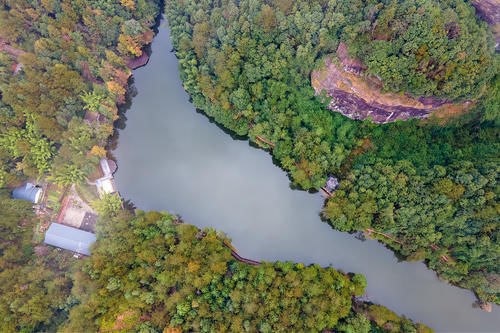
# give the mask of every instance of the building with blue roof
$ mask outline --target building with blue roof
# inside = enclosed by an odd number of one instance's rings
[[[15,189],[14,190],[12,194],[12,198],[15,199],[20,199],[29,201],[36,204],[39,202],[42,196],[43,192],[41,188],[31,183],[26,183],[26,184]]]
[[[92,233],[57,223],[52,223],[46,232],[44,241],[46,244],[86,255],[90,255],[90,247],[96,240],[96,236]]]

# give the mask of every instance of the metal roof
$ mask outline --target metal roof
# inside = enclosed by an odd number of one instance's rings
[[[112,193],[116,192],[116,188],[114,182],[113,177],[103,177],[96,180],[96,186],[100,197],[104,194],[108,193]]]
[[[112,175],[108,162],[109,161],[105,158],[101,158],[100,161],[100,165],[104,175],[104,177],[111,177]]]
[[[42,189],[38,187],[36,187],[31,183],[26,183],[26,184],[22,186],[15,189],[14,190],[12,194],[12,198],[26,200],[31,202],[36,203],[38,202],[42,193]]]
[[[64,225],[56,223],[52,223],[46,233],[44,242],[49,245],[50,245],[69,250],[86,255],[90,255],[90,247],[96,240],[96,236],[92,233],[84,231]]]
[[[327,179],[326,186],[329,191],[332,191],[336,189],[339,185],[339,183],[338,179],[332,176],[331,176]]]

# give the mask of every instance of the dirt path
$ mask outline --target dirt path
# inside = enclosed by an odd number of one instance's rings
[[[24,51],[19,49],[17,49],[8,44],[0,37],[0,51],[3,51],[11,55],[15,58],[17,59],[18,56],[27,52]]]

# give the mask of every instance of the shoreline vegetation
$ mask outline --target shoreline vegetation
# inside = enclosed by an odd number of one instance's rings
[[[71,331],[90,322],[97,329],[109,331],[119,328],[150,332],[161,330],[172,332],[194,327],[205,330],[215,327],[225,329],[229,318],[240,330],[253,328],[264,332],[283,327],[278,320],[287,319],[290,326],[301,325],[313,330],[328,328],[346,332],[426,332],[431,330],[420,324],[415,324],[378,305],[352,303],[352,296],[360,294],[366,281],[361,275],[348,275],[335,270],[289,263],[266,263],[258,269],[235,263],[221,244],[223,236],[210,229],[206,231],[209,239],[196,237],[200,230],[186,224],[173,226],[173,216],[155,212],[130,214],[112,199],[99,201],[98,241],[94,248],[95,256],[77,261],[69,253],[44,246],[32,236],[39,217],[34,217],[31,205],[9,198],[9,191],[1,190],[0,201],[2,208],[0,287],[1,328],[5,331]],[[143,46],[151,42],[153,35],[150,28],[159,11],[160,2],[123,0],[118,3],[90,1],[86,5],[64,1],[60,4],[44,2],[34,5],[21,1],[4,1],[0,11],[1,38],[1,118],[0,181],[11,186],[30,178],[51,181],[65,188],[69,185],[83,182],[94,170],[99,158],[107,154],[103,146],[113,131],[112,123],[117,117],[116,103],[123,103],[130,71],[127,67],[128,60],[141,55]],[[215,101],[223,95],[231,112],[206,112],[224,125],[225,116],[237,134],[263,138],[263,145],[275,144],[273,155],[304,189],[321,186],[327,172],[339,170],[360,144],[356,135],[374,130],[370,125],[346,121],[339,115],[333,116],[312,98],[310,85],[303,86],[296,92],[286,92],[279,71],[287,68],[281,61],[275,74],[280,78],[269,86],[259,85],[263,76],[254,68],[245,68],[253,85],[252,95],[242,89],[232,94],[224,95],[229,87],[204,92]],[[245,109],[250,101],[254,102],[271,87],[276,102],[289,96],[292,107],[315,112],[293,116],[293,108],[282,117],[272,103],[262,110],[263,119],[272,116],[275,122],[298,130],[297,142],[279,138],[276,131],[258,120],[257,110]],[[468,122],[472,126],[482,125],[494,137],[496,116],[490,108],[497,105],[497,84],[482,95],[477,112]],[[448,184],[444,179],[442,187],[433,187],[434,192],[453,199],[458,186],[459,200],[470,187],[485,192],[486,202],[477,203],[485,213],[480,218],[486,220],[492,216],[490,204],[496,195],[487,188],[477,188],[477,182]],[[179,30],[172,29],[174,42],[187,49],[194,42],[194,54],[206,52],[198,46],[207,44],[212,34],[227,35],[227,31],[203,31],[204,13],[198,11],[194,18],[200,25],[193,40],[178,38]],[[267,8],[255,8],[257,32],[265,39],[276,27],[274,14]],[[297,39],[292,52],[307,69],[291,72],[299,82],[315,65],[307,56],[311,50],[307,44]],[[198,86],[208,88],[206,77],[189,83],[185,71],[191,65],[181,56],[183,79],[198,109],[202,101],[191,92]],[[487,271],[474,282],[474,288],[489,288],[495,292],[495,274]],[[229,68],[240,61],[224,48],[217,68]],[[495,150],[493,143],[489,150],[481,146],[475,161],[481,161]],[[371,208],[368,202],[353,218],[364,221]],[[335,152],[333,162],[311,160],[317,154],[331,156]],[[279,1],[280,11],[288,15],[297,10]],[[493,224],[486,224],[485,235],[491,237],[499,229]],[[221,73],[234,86],[237,72]],[[320,143],[325,136],[332,136],[326,141],[338,143],[333,149]],[[256,47],[248,37],[241,53]],[[205,242],[209,252],[190,252]],[[323,52],[334,49],[334,44],[326,38]],[[266,300],[260,298],[255,288],[267,290]],[[323,122],[336,130],[321,132]],[[356,170],[361,155],[353,158],[353,169]],[[474,137],[481,138],[488,135],[477,129]],[[377,232],[389,234],[385,228],[372,226]],[[202,289],[194,289],[184,281],[191,281]],[[486,294],[476,293],[485,300],[491,292],[485,289]],[[396,124],[389,128],[397,131],[405,125]],[[246,299],[241,296],[241,289],[253,297]],[[327,206],[325,213],[334,215],[335,210]],[[250,127],[240,126],[254,117]],[[154,254],[150,249],[153,245],[161,250]],[[452,155],[441,155],[441,159],[452,159]],[[232,2],[227,10],[236,10]],[[207,260],[199,256],[211,253]],[[464,127],[457,126],[455,130],[459,133]],[[489,242],[483,236],[481,245]],[[289,310],[280,314],[277,308]],[[368,139],[376,143],[376,135]],[[410,255],[419,252],[410,248]],[[160,258],[157,253],[169,253]]]
[[[356,301],[352,298],[363,293],[366,281],[362,275],[342,273],[333,269],[289,263],[264,263],[258,267],[236,262],[223,244],[224,234],[210,229],[204,230],[179,222],[176,217],[165,213],[137,211],[135,215],[124,209],[119,195],[103,195],[101,201],[86,184],[87,178],[94,178],[99,159],[109,153],[103,148],[113,131],[112,123],[118,119],[118,105],[124,102],[133,59],[142,57],[141,64],[146,61],[142,49],[152,41],[153,35],[151,28],[160,11],[161,2],[147,0],[111,2],[93,1],[31,2],[6,0],[0,6],[0,86],[1,96],[0,175],[1,187],[12,187],[28,179],[47,184],[49,201],[56,215],[69,187],[75,185],[99,214],[97,238],[90,257],[76,260],[71,252],[52,248],[43,244],[39,226],[50,222],[51,216],[34,215],[31,203],[11,199],[9,189],[0,189],[2,220],[0,227],[0,329],[5,332],[58,331],[62,332],[127,330],[141,332],[178,332],[191,329],[210,331],[214,329],[237,331],[256,330],[267,332],[296,328],[310,331],[371,332],[432,332],[429,328],[399,316],[383,306]]]
[[[406,260],[422,260],[442,278],[459,287],[473,290],[483,307],[488,308],[488,302],[500,304],[500,267],[498,190],[500,166],[498,162],[500,114],[499,73],[500,56],[494,52],[494,40],[485,22],[476,17],[473,6],[461,0],[437,1],[365,2],[340,1],[335,3],[313,2],[257,1],[190,3],[174,0],[167,3],[166,13],[185,88],[195,106],[224,127],[240,136],[247,136],[253,144],[270,151],[275,161],[289,174],[294,185],[304,189],[319,189],[330,174],[340,178],[340,187],[325,204],[323,216],[336,230],[384,235],[377,238]],[[316,97],[310,81],[311,71],[323,68],[326,57],[335,58],[341,40],[347,47],[347,54],[365,67],[367,73],[383,81],[382,92],[446,100],[453,102],[473,101],[466,114],[449,110],[422,121],[414,119],[379,125],[366,121],[354,121],[326,109],[329,101],[324,94]]]
[[[177,216],[151,211],[146,213],[138,210],[133,214],[125,210],[117,210],[101,218],[97,246],[93,248],[92,256],[83,262],[73,289],[73,294],[81,303],[72,308],[62,332],[75,332],[89,327],[89,318],[96,329],[103,331],[110,330],[119,325],[124,314],[133,314],[127,324],[129,328],[164,327],[167,332],[179,332],[194,329],[208,332],[213,330],[237,332],[251,331],[270,332],[286,332],[292,329],[307,331],[327,332],[331,329],[340,332],[433,332],[423,324],[416,324],[382,306],[356,300],[356,296],[361,295],[366,285],[366,279],[361,274],[346,274],[331,268],[322,268],[317,265],[306,266],[289,262],[262,263],[257,265],[236,261],[230,241],[223,232],[208,228],[201,230],[194,226],[179,221]],[[98,288],[101,295],[89,301],[80,291]],[[104,314],[96,310],[102,307],[107,309]],[[124,267],[117,274],[115,267]]]

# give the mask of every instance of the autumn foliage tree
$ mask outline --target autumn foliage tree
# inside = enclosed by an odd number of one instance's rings
[[[0,4],[0,35],[3,50],[0,54],[0,117],[1,121],[0,134],[0,156],[4,178],[10,181],[50,173],[61,185],[74,181],[81,182],[95,165],[96,159],[85,161],[86,155],[94,146],[100,147],[100,151],[93,150],[97,156],[102,156],[102,144],[112,133],[106,130],[96,130],[94,125],[82,121],[86,110],[102,113],[101,121],[104,128],[110,128],[116,116],[116,103],[124,101],[130,69],[126,66],[129,59],[142,54],[141,48],[152,41],[153,32],[149,29],[159,10],[155,1],[149,0],[136,2],[127,0],[115,3],[94,1],[80,3],[65,0],[59,3],[48,1],[35,2],[6,0]],[[88,140],[72,136],[82,132],[93,133]]]

